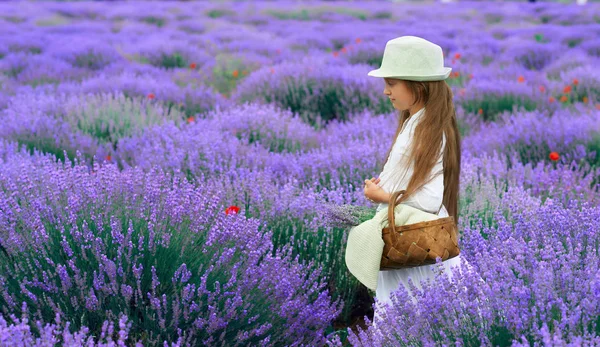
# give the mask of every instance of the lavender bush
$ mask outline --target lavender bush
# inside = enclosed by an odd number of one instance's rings
[[[105,321],[102,325],[102,330],[98,340],[99,341],[95,341],[94,336],[90,334],[88,329],[85,327],[80,330],[73,333],[69,331],[70,324],[68,321],[62,329],[60,315],[56,316],[55,323],[49,324],[38,320],[34,323],[39,334],[34,334],[28,323],[29,323],[26,313],[20,319],[13,315],[6,319],[0,314],[0,335],[3,346],[34,346],[39,347],[43,346],[54,345],[60,340],[62,346],[76,347],[77,346],[91,346],[104,347],[125,346],[131,324],[127,322],[127,316],[122,314],[118,322],[117,340],[113,340],[113,333],[115,333],[115,327],[113,322]],[[22,308],[22,312],[26,312],[27,306],[25,303]],[[144,345],[138,340],[135,345],[137,347]],[[172,343],[171,346],[179,346],[180,340],[176,343]]]
[[[368,109],[377,113],[387,112],[391,110],[390,104],[385,100],[381,91],[380,81],[368,80],[361,78],[354,79],[349,76],[365,75],[369,70],[362,66],[316,65],[313,61],[304,63],[286,63],[257,71],[239,86],[238,90],[233,97],[238,103],[257,99],[269,103],[274,103],[284,108],[300,114],[312,125],[319,125],[321,120],[326,122],[333,119],[347,120],[350,112],[356,112]]]
[[[463,144],[469,152],[478,153],[489,153],[493,151],[516,154],[519,162],[536,164],[541,161],[548,163],[552,162],[548,155],[553,151],[561,154],[558,162],[568,164],[574,161],[579,163],[588,162],[592,164],[597,164],[594,158],[598,155],[592,148],[596,142],[596,135],[600,133],[600,126],[597,120],[597,113],[585,108],[581,108],[574,112],[566,110],[557,111],[550,115],[540,112],[517,112],[512,114],[504,113],[497,122],[487,124],[466,138]],[[566,123],[564,119],[570,119]]]
[[[181,124],[186,116],[175,109],[166,108],[159,103],[137,98],[133,99],[127,98],[121,93],[114,95],[108,94],[72,95],[58,94],[24,93],[13,99],[9,108],[4,111],[0,118],[9,125],[2,129],[2,137],[27,145],[30,150],[34,148],[44,152],[51,153],[64,160],[63,153],[66,149],[68,158],[74,159],[76,149],[82,151],[87,158],[102,160],[114,154],[119,139],[139,134],[144,128],[169,121]]]
[[[358,334],[350,333],[350,340],[353,344],[370,345],[426,345],[436,343],[471,345],[518,345],[531,342],[540,343],[550,340],[566,343],[570,341],[593,345],[599,342],[597,334],[600,330],[598,290],[600,283],[597,248],[600,242],[594,221],[598,218],[597,204],[571,202],[566,208],[549,199],[544,204],[519,188],[510,188],[503,194],[488,184],[487,188],[469,196],[478,204],[485,203],[494,222],[489,226],[482,218],[475,226],[462,225],[462,249],[471,265],[475,268],[476,272],[463,266],[459,268],[462,273],[454,272],[452,281],[443,274],[438,275],[437,283],[423,283],[423,288],[401,286],[393,295],[393,305],[387,306],[385,321]],[[419,298],[420,306],[405,298],[409,290]],[[542,222],[539,218],[540,214],[546,217]]]
[[[288,266],[283,264],[292,262],[285,250],[273,256],[269,232],[258,232],[259,220],[224,214],[218,198],[219,194],[208,187],[198,187],[156,171],[131,170],[120,172],[112,165],[97,167],[91,175],[87,167],[76,163],[73,167],[53,163],[50,158],[17,153],[14,146],[3,145],[2,186],[4,211],[13,216],[13,224],[3,234],[0,242],[11,256],[2,263],[0,279],[3,314],[10,314],[23,302],[27,302],[34,319],[48,321],[58,314],[69,320],[77,331],[85,326],[95,333],[100,331],[102,321],[116,319],[121,312],[135,319],[130,337],[151,345],[182,338],[185,343],[219,344],[233,339],[253,344],[289,344],[300,339],[312,344],[323,338],[323,330],[338,313],[319,282],[319,270],[307,273],[305,267],[299,264]],[[292,329],[278,330],[280,324],[288,325]]]

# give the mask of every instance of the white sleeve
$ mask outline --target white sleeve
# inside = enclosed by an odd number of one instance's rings
[[[420,210],[435,214],[437,214],[443,199],[443,177],[439,175],[439,177],[428,183],[406,200],[403,203],[416,208]]]
[[[443,150],[445,147],[445,134],[444,134],[439,158],[434,166],[430,177],[434,175],[438,172],[442,172],[442,173],[426,184],[418,190],[411,196],[402,202],[402,203],[426,212],[437,214],[443,201],[444,183],[443,174]],[[378,211],[384,208],[388,208],[388,203],[380,203],[376,211]],[[386,189],[383,189],[387,192],[390,192]]]

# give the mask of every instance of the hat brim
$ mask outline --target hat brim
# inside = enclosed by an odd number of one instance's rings
[[[429,81],[444,80],[448,78],[453,68],[444,67],[444,73],[440,74],[430,75],[421,75],[417,76],[405,75],[397,75],[397,73],[390,72],[380,69],[373,70],[368,73],[368,76],[390,78],[394,78],[407,80],[420,81]]]

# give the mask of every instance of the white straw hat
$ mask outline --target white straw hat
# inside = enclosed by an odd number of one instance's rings
[[[452,69],[448,67],[444,67],[444,59],[441,47],[427,40],[414,36],[403,36],[388,41],[384,51],[382,63],[380,68],[369,72],[368,76],[394,78],[417,81],[429,81],[444,80],[449,76]]]

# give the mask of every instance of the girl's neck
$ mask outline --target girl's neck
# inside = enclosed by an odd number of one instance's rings
[[[424,106],[421,104],[419,105],[415,105],[409,109],[409,117],[413,116],[416,113],[421,110]]]

